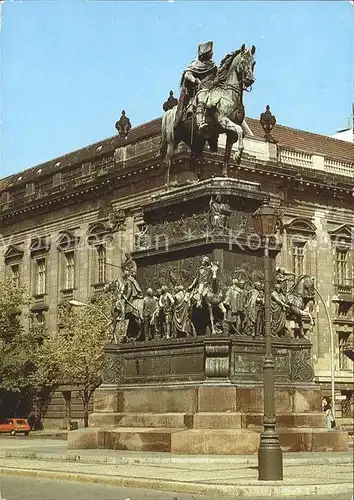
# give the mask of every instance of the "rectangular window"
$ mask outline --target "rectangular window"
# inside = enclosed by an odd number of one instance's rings
[[[305,243],[303,242],[294,242],[292,248],[292,270],[296,275],[300,276],[304,274],[304,257]]]
[[[11,275],[12,282],[15,288],[18,288],[20,284],[20,283],[19,264],[15,264],[10,266],[11,267],[12,277]]]
[[[98,283],[105,283],[106,279],[106,251],[105,247],[101,246],[100,245],[97,249],[97,271]]]
[[[39,295],[44,295],[46,291],[46,260],[43,258],[41,258],[36,260],[36,294]]]
[[[343,285],[347,284],[347,280],[348,258],[348,249],[342,249],[336,248],[336,274],[337,284],[342,285]]]
[[[349,343],[348,339],[349,335],[347,334],[339,334],[339,365],[341,370],[348,370],[349,368],[349,359],[345,352],[348,348],[349,347]]]
[[[75,275],[75,262],[74,251],[65,253],[65,284],[64,282],[65,289],[73,289],[74,287]]]

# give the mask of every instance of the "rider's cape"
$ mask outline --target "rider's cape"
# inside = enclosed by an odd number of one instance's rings
[[[183,72],[180,83],[181,91],[178,106],[176,111],[175,128],[180,123],[183,113],[190,101],[195,95],[197,89],[185,82],[185,74],[190,71],[196,79],[197,77],[201,82],[197,90],[210,88],[217,72],[217,67],[213,61],[201,61],[197,59],[191,62]]]
[[[217,67],[213,61],[207,61],[193,60],[187,67],[184,71],[182,75],[180,84],[182,88],[184,85],[184,77],[187,72],[191,72],[195,78],[198,78],[201,82],[200,88],[209,88],[215,76],[217,71]]]

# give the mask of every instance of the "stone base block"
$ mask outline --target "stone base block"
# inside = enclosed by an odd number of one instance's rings
[[[328,431],[321,429],[278,429],[280,444],[284,452],[285,451],[298,451],[321,452],[335,451],[334,452],[348,451],[348,433],[341,431]]]
[[[167,428],[120,428],[108,429],[89,428],[77,431],[73,431],[68,434],[68,449],[80,449],[99,448],[135,451],[166,452],[186,454],[255,454],[259,445],[259,433],[238,429],[189,429]]]
[[[241,413],[230,413],[204,412],[193,414],[193,427],[196,429],[240,429],[242,426],[241,417]]]
[[[100,448],[99,438],[100,428],[85,428],[80,430],[72,431],[68,432],[68,439],[67,441],[68,449],[95,449]]]
[[[117,429],[107,430],[101,432],[100,447],[107,449],[155,452],[171,452],[172,448],[172,435],[184,430],[183,429],[161,428],[148,428],[144,429],[140,428],[123,428],[121,427]]]
[[[113,429],[90,428],[72,431],[68,434],[68,449],[85,449],[100,448],[121,450],[166,452],[186,454],[199,454],[232,455],[257,453],[260,436],[259,432],[245,429],[211,429],[195,428],[191,429],[181,428],[148,428],[121,427]],[[340,431],[324,431],[320,429],[278,429],[280,444],[284,451],[334,451],[339,452],[348,450],[348,433]]]
[[[172,435],[172,444],[171,453],[213,455],[226,455],[249,454],[253,454],[257,452],[260,438],[258,432],[254,432],[241,429],[190,429],[185,431],[176,433]]]
[[[193,427],[193,415],[182,413],[100,413],[94,413],[90,415],[89,422],[90,427],[101,426],[111,426],[153,428],[174,428]]]
[[[303,413],[281,414],[276,414],[277,426],[280,428],[325,428],[326,423],[323,412],[318,412],[316,413]],[[263,413],[251,413],[242,415],[242,427],[250,429],[262,429]]]
[[[192,454],[252,454],[257,452],[259,444],[259,435],[262,430],[263,408],[263,389],[260,385],[244,386],[202,384],[167,386],[159,384],[148,387],[133,387],[99,388],[95,394],[94,412],[89,419],[90,429],[69,432],[68,442],[71,449],[98,448],[116,449],[136,451],[153,451]],[[296,387],[279,387],[276,393],[276,408],[277,428],[284,451],[344,451],[348,449],[348,433],[335,430],[328,432],[325,427],[325,420],[321,408],[321,392],[317,387],[300,385]]]

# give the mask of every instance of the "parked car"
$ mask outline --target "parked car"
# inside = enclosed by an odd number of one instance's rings
[[[27,420],[28,419],[20,418],[9,418],[5,420],[0,425],[0,433],[9,433],[13,436],[17,434],[22,433],[27,436],[30,432],[31,428]]]

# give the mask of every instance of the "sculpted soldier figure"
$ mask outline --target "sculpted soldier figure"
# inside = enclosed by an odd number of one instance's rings
[[[111,341],[118,344],[123,341],[126,335],[125,308],[125,302],[122,295],[123,290],[121,281],[117,277],[105,285],[104,292],[110,292],[113,294],[111,308],[111,319],[112,337]]]
[[[210,200],[209,204],[211,223],[212,230],[217,229],[229,229],[229,219],[231,212],[230,208],[228,204],[222,202],[220,194],[218,194],[214,199],[213,195]]]
[[[175,301],[171,293],[168,291],[167,286],[163,285],[161,288],[161,294],[159,298],[160,317],[162,324],[163,338],[171,339],[172,311]]]
[[[143,332],[145,340],[150,340],[154,337],[155,329],[155,321],[156,313],[158,309],[158,301],[156,297],[155,297],[151,288],[148,288],[146,293],[147,293],[143,300]]]
[[[184,71],[181,78],[181,94],[180,101],[178,105],[175,123],[176,128],[182,117],[183,112],[191,100],[198,93],[198,104],[196,110],[196,119],[198,131],[201,131],[207,127],[205,114],[206,110],[206,102],[208,91],[212,83],[217,71],[217,67],[212,60],[213,54],[213,42],[209,42],[203,43],[198,46],[198,59],[191,62]]]
[[[271,294],[271,331],[273,335],[281,336],[285,335],[286,329],[286,312],[289,308],[289,305],[285,303],[286,297],[282,290],[282,284],[277,283],[274,290]]]
[[[138,250],[142,250],[148,248],[150,244],[150,238],[148,234],[147,235],[148,229],[148,228],[146,224],[142,224],[140,228],[138,233],[135,236],[135,248]]]
[[[193,329],[189,316],[190,310],[189,294],[184,289],[183,285],[178,285],[175,289],[175,293],[174,297],[175,301],[172,320],[173,326],[173,335],[174,335],[180,332],[184,333],[188,336],[190,336]]]
[[[280,285],[281,287],[281,291],[285,294],[287,293],[288,289],[288,282],[293,280],[295,276],[296,278],[296,274],[293,273],[285,270],[285,269],[280,267],[276,269],[276,283]]]
[[[143,298],[142,291],[139,284],[135,278],[128,270],[123,270],[123,285],[122,292],[126,301],[131,301],[135,299]],[[126,310],[128,313],[131,306],[127,305]]]
[[[191,285],[189,286],[188,291],[191,292],[191,299],[195,299],[197,307],[202,307],[202,301],[209,289],[211,291],[214,278],[213,265],[210,261],[209,257],[203,256],[201,266],[198,268],[197,273]]]
[[[130,331],[130,327],[134,327],[135,333],[134,331],[133,338],[135,334],[137,338],[140,333],[141,326],[142,320],[142,303],[143,295],[140,286],[136,280],[134,276],[131,275],[129,271],[125,270],[123,273],[122,288],[122,297],[124,301],[125,314],[126,324],[126,336],[128,340],[128,331]],[[134,340],[131,337],[130,340]]]
[[[227,318],[234,327],[237,332],[242,334],[243,332],[245,316],[245,307],[246,297],[248,293],[244,288],[245,286],[245,281],[233,278],[231,287],[227,290],[226,295],[224,302],[225,307],[228,311]]]
[[[253,289],[249,293],[245,310],[246,314],[246,322],[247,333],[253,336],[259,335],[263,335],[264,315],[264,296],[263,287],[260,281],[256,281],[253,286]]]
[[[135,320],[136,325],[140,327],[142,316],[140,304],[139,300],[143,298],[141,289],[134,276],[133,277],[127,269],[123,273],[122,279],[118,278],[115,278],[104,287],[104,292],[113,292],[113,300],[111,312],[112,318],[112,331],[115,342],[118,343],[126,340],[130,320]]]
[[[128,271],[131,276],[136,277],[137,270],[137,266],[135,262],[132,258],[130,253],[126,252],[128,253],[125,253],[125,261],[122,263],[121,268],[123,273],[125,272],[123,271]]]

